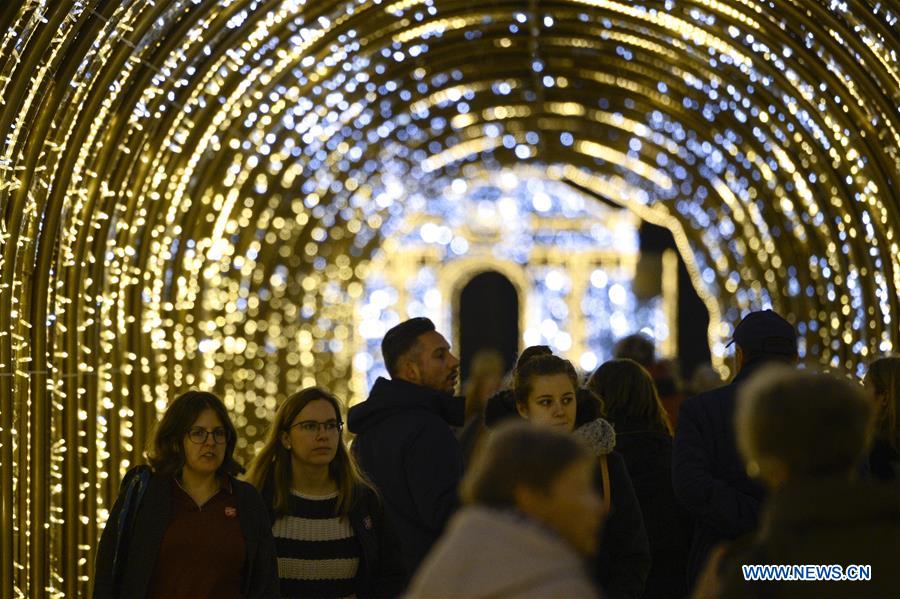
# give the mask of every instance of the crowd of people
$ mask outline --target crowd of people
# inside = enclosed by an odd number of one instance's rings
[[[365,401],[350,408],[345,421],[341,401],[325,389],[309,387],[290,395],[278,408],[262,447],[245,470],[233,457],[238,434],[222,401],[213,393],[191,390],[174,399],[158,424],[146,462],[127,472],[99,543],[93,583],[94,597],[532,597],[536,598],[787,597],[900,596],[900,433],[896,417],[900,400],[900,357],[884,357],[871,362],[862,384],[798,364],[796,329],[771,309],[745,315],[733,330],[736,376],[725,386],[704,375],[686,393],[670,364],[656,359],[650,339],[635,335],[618,342],[612,359],[585,376],[545,345],[525,348],[508,377],[496,352],[487,352],[465,387],[467,397],[457,397],[459,360],[428,318],[412,318],[387,331],[381,346],[388,378],[378,378]],[[748,565],[864,567],[862,580],[750,580]]]

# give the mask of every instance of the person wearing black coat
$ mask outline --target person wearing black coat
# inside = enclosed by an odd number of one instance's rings
[[[459,505],[458,485],[463,473],[462,450],[450,426],[462,426],[464,417],[464,400],[453,396],[458,374],[458,360],[451,354],[446,340],[434,330],[434,326],[428,319],[418,318],[400,324],[387,332],[382,344],[382,350],[391,379],[378,378],[366,401],[351,408],[348,414],[348,426],[356,436],[352,449],[362,469],[380,492],[389,518],[398,536],[407,577],[411,577],[432,546],[442,533],[448,520]]]
[[[607,420],[615,427],[616,451],[622,455],[640,504],[650,546],[652,561],[643,596],[645,598],[679,598],[687,595],[686,579],[687,557],[691,541],[692,527],[691,516],[676,500],[671,482],[672,435],[666,412],[658,396],[651,375],[638,363],[628,359],[616,359],[604,363],[589,378],[587,386],[601,400]]]
[[[147,596],[160,547],[171,516],[172,492],[172,478],[165,476],[152,475],[135,514],[128,545],[128,551],[121,564],[121,577],[115,586],[112,575],[117,533],[115,524],[122,513],[122,496],[114,504],[100,540],[96,562],[93,595],[95,599],[120,597],[134,599]],[[241,597],[279,597],[275,564],[275,549],[266,508],[261,497],[253,486],[234,478],[228,478],[237,503],[237,512],[246,547]],[[122,489],[126,488],[142,466],[131,469],[123,480]]]
[[[148,459],[150,466],[137,466],[128,472],[101,536],[95,566],[93,593],[94,598],[228,597],[269,598],[279,594],[274,542],[266,508],[257,490],[251,485],[235,478],[243,469],[233,458],[237,435],[224,404],[213,393],[189,391],[171,401],[157,427]]]
[[[900,494],[892,486],[859,479],[859,462],[865,455],[870,435],[872,411],[869,399],[858,385],[842,377],[774,365],[748,379],[739,393],[736,411],[738,447],[749,469],[770,491],[761,514],[760,529],[715,551],[697,585],[696,597],[732,599],[738,598],[803,599],[883,598],[900,596]],[[774,565],[782,569],[780,580],[755,580],[744,577],[761,566]]]
[[[730,384],[688,399],[682,405],[673,447],[672,478],[676,498],[694,517],[694,534],[688,561],[688,584],[690,589],[703,568],[713,547],[721,542],[736,539],[757,529],[761,505],[766,494],[763,486],[750,478],[737,451],[734,424],[736,394],[744,382],[763,365],[775,361],[794,363],[797,358],[796,333],[792,325],[770,310],[749,313],[735,328],[733,340],[736,345],[737,374]]]

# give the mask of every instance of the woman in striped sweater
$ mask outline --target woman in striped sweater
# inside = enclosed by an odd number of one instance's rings
[[[376,492],[360,471],[342,439],[343,424],[338,400],[325,390],[312,386],[292,395],[279,407],[263,447],[249,468],[247,479],[259,489],[271,511],[278,561],[281,595],[287,597],[339,598],[344,597],[393,597],[401,592],[405,574],[398,560],[399,548]]]

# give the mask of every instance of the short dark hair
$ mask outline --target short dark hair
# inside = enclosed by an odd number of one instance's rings
[[[434,323],[426,317],[416,317],[398,324],[386,332],[381,344],[381,349],[386,369],[392,379],[397,377],[397,367],[399,360],[415,346],[418,339],[424,333],[436,330]]]
[[[655,346],[653,340],[646,335],[641,333],[637,333],[627,336],[617,341],[614,346],[613,351],[614,357],[618,359],[630,359],[645,367],[652,365],[655,361]]]
[[[528,398],[532,391],[534,377],[564,374],[570,379],[574,390],[578,389],[578,377],[575,368],[569,361],[557,356],[535,352],[530,359],[524,359],[525,353],[533,348],[528,348],[518,360],[514,376],[514,382],[513,386],[516,404],[527,405]],[[537,349],[545,346],[532,346]]]
[[[765,458],[775,458],[785,465],[791,478],[816,478],[846,474],[854,469],[865,454],[870,437],[871,407],[862,388],[847,379],[808,370],[797,370],[784,365],[774,364],[755,372],[739,389],[735,417],[735,428],[740,452],[750,468]]]
[[[521,422],[507,422],[499,426],[476,455],[472,464],[461,482],[460,495],[463,502],[497,508],[508,508],[515,505],[515,490],[521,486],[547,493],[561,473],[572,464],[591,457],[585,445],[572,435]]]
[[[244,468],[234,459],[233,455],[237,440],[236,430],[222,401],[215,394],[197,390],[190,390],[176,397],[168,406],[157,426],[147,456],[148,461],[154,473],[164,476],[178,475],[185,463],[183,442],[193,424],[204,410],[211,409],[216,413],[226,431],[226,439],[225,456],[223,462],[217,471],[218,474],[235,476],[244,472]]]

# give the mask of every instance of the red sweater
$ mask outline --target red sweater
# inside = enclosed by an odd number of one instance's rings
[[[200,506],[172,479],[172,508],[170,521],[165,533],[151,580],[148,599],[163,599],[214,597],[219,598],[240,597],[242,570],[245,558],[245,544],[237,511],[237,500],[227,478],[217,494]]]

